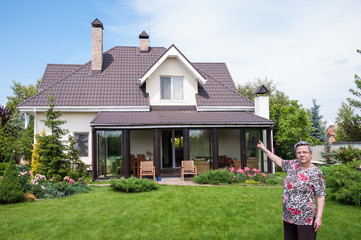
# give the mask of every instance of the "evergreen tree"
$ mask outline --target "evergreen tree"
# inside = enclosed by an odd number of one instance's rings
[[[361,91],[360,93],[361,87],[361,79],[356,73],[355,75],[355,79],[354,84],[355,82],[357,90],[351,89],[348,90],[355,96],[359,98],[361,97]],[[347,99],[351,106],[361,109],[361,101],[359,100],[348,98]],[[361,53],[361,50],[357,50],[358,53]]]
[[[325,128],[322,122],[322,118],[323,116],[319,114],[320,109],[320,105],[317,105],[316,100],[317,99],[312,99],[313,105],[311,108],[311,113],[310,120],[312,124],[314,131],[310,133],[310,136],[314,137],[320,141],[320,142],[324,142],[325,138]]]
[[[335,137],[336,141],[341,142],[350,142],[361,141],[361,120],[359,116],[354,113],[354,108],[349,104],[343,102],[340,107],[336,118],[337,127],[335,133]]]
[[[74,137],[75,136],[69,135],[68,138],[69,147],[68,148],[68,156],[70,169],[69,170],[69,176],[74,179],[77,179],[85,175],[86,167],[84,163],[84,162],[79,159],[79,151],[76,147],[76,141]]]
[[[17,170],[14,159],[12,158],[9,163],[9,165],[5,172],[3,177],[0,182],[0,202],[3,203],[13,203],[22,201],[24,197],[24,191],[23,186],[20,179],[18,170]]]
[[[55,104],[55,97],[52,91],[48,97],[49,103],[49,109],[45,113],[45,119],[42,121],[47,128],[51,130],[51,134],[43,136],[41,135],[36,135],[40,143],[36,145],[39,149],[39,155],[40,155],[38,168],[36,172],[44,175],[48,178],[54,177],[61,178],[65,177],[67,175],[69,167],[69,162],[67,159],[67,155],[66,153],[67,147],[65,143],[62,138],[68,131],[61,128],[61,127],[66,121],[59,119],[63,114],[59,111],[54,110]]]
[[[326,164],[332,164],[336,162],[334,159],[333,155],[334,155],[332,151],[332,147],[330,142],[325,135],[324,139],[325,137],[324,146],[324,152],[321,152],[321,155],[324,160]]]
[[[14,132],[10,125],[11,116],[11,112],[7,107],[0,104],[0,158],[1,160],[6,162],[10,161],[10,160],[14,153],[13,152],[14,148],[13,148],[15,140],[14,133]]]

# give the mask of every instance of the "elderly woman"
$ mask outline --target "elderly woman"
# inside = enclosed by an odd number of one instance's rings
[[[304,141],[298,142],[294,147],[297,159],[291,160],[284,160],[277,156],[267,149],[260,140],[257,147],[265,152],[265,153],[275,164],[283,169],[283,171],[287,172],[287,176],[284,182],[283,207],[283,213],[282,218],[284,222],[284,239],[316,239],[316,233],[320,228],[322,224],[322,217],[325,201],[325,182],[322,171],[311,163],[312,155],[312,148],[308,142]],[[316,209],[315,200],[316,196],[318,209]]]

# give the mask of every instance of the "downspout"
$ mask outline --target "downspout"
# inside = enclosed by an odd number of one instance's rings
[[[34,108],[34,144],[36,144],[36,140],[37,128],[37,123],[36,112],[36,108]]]

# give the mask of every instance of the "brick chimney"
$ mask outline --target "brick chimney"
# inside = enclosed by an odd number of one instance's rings
[[[96,18],[92,23],[92,69],[93,73],[99,73],[102,71],[103,59],[103,24]]]
[[[139,36],[140,42],[140,52],[148,52],[149,50],[148,42],[149,36],[144,30]]]

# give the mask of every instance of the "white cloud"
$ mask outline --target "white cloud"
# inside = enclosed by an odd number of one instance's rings
[[[306,107],[311,107],[313,97],[321,107],[321,113],[327,119],[334,118],[340,105],[349,95],[348,89],[354,87],[353,76],[357,72],[361,73],[361,56],[356,53],[356,49],[361,48],[361,34],[358,30],[361,19],[360,9],[361,5],[360,1],[219,1],[215,0],[201,1],[153,1],[137,0],[134,5],[141,15],[149,15],[151,26],[151,45],[167,47],[173,43],[192,61],[214,61],[226,62],[236,83],[243,83],[259,78],[269,77],[276,82],[279,89],[285,92],[293,99],[297,99]]]

